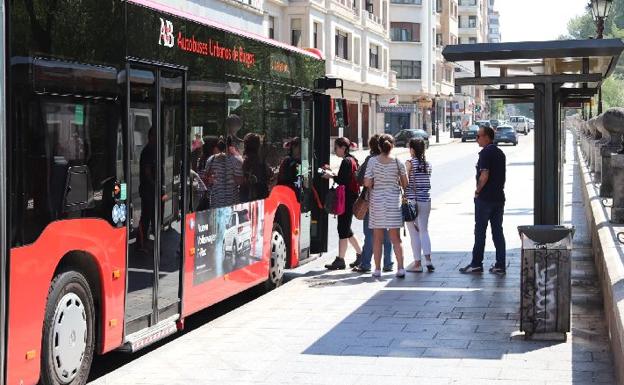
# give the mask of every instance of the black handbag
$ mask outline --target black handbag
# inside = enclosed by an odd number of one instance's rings
[[[404,223],[405,222],[411,222],[415,221],[418,215],[418,209],[415,201],[411,201],[406,198],[404,189],[400,185],[400,181],[399,182],[399,186],[401,190],[402,195],[402,199],[401,210]],[[397,165],[398,172],[399,176],[399,181],[400,179],[400,168],[398,163],[398,159],[395,158]]]

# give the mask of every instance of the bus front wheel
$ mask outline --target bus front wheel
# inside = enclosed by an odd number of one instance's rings
[[[43,341],[41,358],[42,364],[41,385],[83,385],[87,381],[94,352],[94,331],[95,325],[93,297],[87,280],[81,273],[74,271],[67,271],[56,276],[50,286],[43,329]]]
[[[287,259],[288,250],[281,227],[276,223],[273,227],[271,238],[271,252],[269,270],[269,276],[267,282],[267,288],[272,289],[280,286],[283,280]]]

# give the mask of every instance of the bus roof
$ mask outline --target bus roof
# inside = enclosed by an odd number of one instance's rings
[[[143,6],[187,19],[212,27],[237,34],[242,36],[268,44],[304,55],[312,57],[316,59],[323,60],[324,58],[320,50],[314,49],[302,49],[259,35],[221,24],[207,18],[192,14],[152,0],[127,0],[128,2]]]

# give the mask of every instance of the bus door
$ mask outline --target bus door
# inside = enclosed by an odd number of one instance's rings
[[[5,15],[4,0],[0,4],[0,53],[2,53],[0,60],[0,385],[5,385],[5,368],[6,358],[5,351],[6,341],[5,337],[6,327],[6,290],[8,281],[6,268],[7,264],[7,245],[6,241],[7,231],[6,220],[7,216],[5,202],[7,201],[6,196],[6,159],[5,142],[6,136],[5,113],[7,105],[5,98],[5,74],[4,61],[6,57],[5,52],[5,28],[4,19]]]
[[[308,154],[312,168],[309,175],[313,189],[311,198],[315,202],[310,204],[311,222],[310,232],[311,240],[311,244],[310,253],[317,254],[327,252],[328,236],[328,215],[321,205],[325,200],[329,187],[329,181],[320,177],[316,170],[323,165],[330,163],[330,105],[331,101],[329,96],[313,92],[311,101],[312,105],[312,118],[310,122],[312,129],[311,151]]]
[[[161,67],[129,64],[126,69],[128,75],[128,133],[129,181],[127,198],[129,210],[128,266],[125,329],[126,346],[135,351],[158,338],[175,332],[175,322],[181,313],[182,230],[183,206],[182,180],[185,113],[185,71]]]
[[[314,133],[313,129],[314,125],[314,101],[312,95],[305,92],[301,94],[301,103],[300,122],[301,130],[300,134],[301,142],[301,163],[299,173],[299,180],[301,195],[301,211],[300,226],[301,230],[299,235],[300,259],[305,259],[310,255],[311,247],[312,229],[312,210],[315,203],[311,182],[312,183],[314,168],[313,154],[314,152]]]

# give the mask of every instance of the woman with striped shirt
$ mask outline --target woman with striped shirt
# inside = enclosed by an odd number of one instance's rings
[[[408,268],[407,271],[414,272],[423,272],[421,257],[424,253],[426,260],[426,266],[429,273],[435,270],[431,260],[431,243],[428,228],[428,224],[431,207],[431,199],[430,195],[431,183],[430,181],[432,170],[431,164],[426,161],[425,152],[425,142],[421,139],[416,138],[409,141],[409,145],[411,157],[406,163],[406,168],[409,182],[405,193],[408,200],[416,202],[418,210],[418,215],[416,221],[406,223],[410,236],[414,259],[414,265]]]

